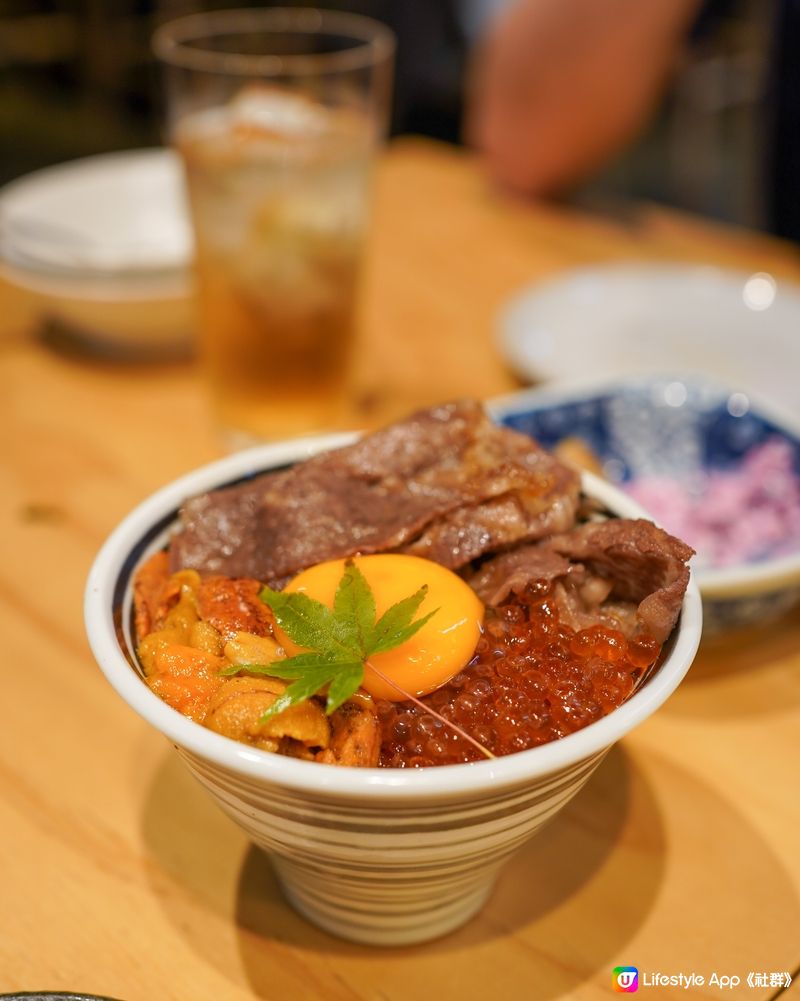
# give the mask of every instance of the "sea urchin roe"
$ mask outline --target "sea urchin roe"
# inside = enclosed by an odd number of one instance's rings
[[[629,641],[618,631],[597,625],[577,632],[560,622],[554,603],[531,589],[524,595],[487,612],[484,632],[471,663],[446,684],[420,701],[465,731],[495,755],[507,755],[561,738],[610,713],[630,696],[645,670],[657,659],[660,644],[646,636]],[[481,759],[480,752],[441,721],[413,703],[377,702],[382,731],[381,767],[417,767],[467,762]]]

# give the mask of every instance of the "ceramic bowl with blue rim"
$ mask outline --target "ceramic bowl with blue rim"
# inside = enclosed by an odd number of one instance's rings
[[[689,582],[679,619],[655,669],[623,705],[580,730],[543,745],[490,760],[428,768],[369,768],[335,767],[272,753],[230,739],[190,720],[161,700],[144,682],[137,663],[131,620],[132,581],[138,566],[167,543],[176,525],[178,510],[187,499],[266,471],[280,469],[318,452],[350,443],[354,436],[327,436],[266,445],[234,454],[192,472],[151,495],[120,523],[99,552],[87,581],[85,609],[86,630],[98,664],[121,697],[174,746],[188,768],[221,807],[270,857],[285,895],[297,911],[322,928],[344,939],[377,945],[409,945],[438,937],[463,924],[483,906],[504,863],[578,792],[611,746],[650,716],[677,687],[692,663],[701,636],[701,602],[694,580]],[[588,474],[583,477],[583,495],[610,514],[627,518],[642,517],[641,507],[608,483]]]
[[[26,992],[0,995],[0,1001],[114,1001],[114,999],[107,997],[94,995],[44,991],[46,992],[35,991],[33,992]]]
[[[699,551],[693,563],[704,606],[704,634],[770,622],[800,603],[800,427],[800,421],[755,402],[745,390],[729,387],[704,377],[671,375],[633,379],[589,387],[533,389],[494,400],[490,409],[503,424],[531,435],[550,450],[579,445],[606,478],[635,496],[666,529],[681,535]],[[684,500],[678,490],[693,491],[699,505],[705,495],[729,508],[718,512],[729,538],[739,542],[754,532],[753,508],[764,499],[757,496],[759,483],[744,501],[747,490],[724,490],[751,463],[751,477],[762,477],[758,463],[768,450],[778,451],[784,466],[773,505],[779,508],[785,523],[767,525],[767,534],[761,543],[754,541],[747,556],[717,563],[720,553],[711,553],[708,533],[706,551],[671,522],[671,514],[679,526],[687,523],[676,516]],[[661,504],[648,506],[640,488],[646,484],[662,491]],[[713,494],[703,494],[711,485],[722,489]]]

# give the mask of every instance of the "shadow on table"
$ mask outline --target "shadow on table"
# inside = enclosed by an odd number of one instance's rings
[[[189,337],[173,341],[144,343],[128,342],[110,336],[103,338],[85,333],[51,316],[44,316],[32,332],[34,339],[44,348],[65,360],[85,365],[104,366],[110,372],[119,367],[137,366],[145,371],[149,368],[169,364],[186,364],[194,355]]]
[[[800,645],[800,609],[796,609],[777,621],[761,627],[753,627],[703,639],[695,660],[684,681],[662,711],[666,714],[711,718],[762,716],[784,712],[800,704],[800,687],[796,682],[796,670],[787,669],[787,660],[796,658]]]
[[[337,940],[297,916],[284,900],[268,860],[218,809],[172,753],[164,758],[154,777],[144,808],[142,827],[153,891],[164,912],[198,959],[259,998],[415,998],[451,1001],[490,996],[520,996],[523,977],[538,1001],[569,995],[587,980],[604,980],[618,963],[708,964],[708,929],[726,912],[730,952],[752,962],[752,915],[757,913],[777,956],[785,954],[800,917],[800,906],[790,878],[771,847],[729,796],[654,754],[634,758],[619,745],[612,750],[582,792],[507,865],[486,908],[464,928],[430,944],[394,949],[365,947]],[[671,927],[680,912],[680,936]],[[668,955],[669,943],[682,954]]]

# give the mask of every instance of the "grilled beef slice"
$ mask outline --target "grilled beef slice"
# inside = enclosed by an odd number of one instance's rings
[[[171,569],[191,567],[203,573],[256,578],[277,587],[304,568],[325,560],[388,551],[421,555],[456,570],[476,558],[519,542],[567,531],[574,521],[579,489],[579,477],[526,436],[494,425],[477,402],[465,401],[431,408],[338,450],[321,454],[284,471],[264,474],[246,484],[205,494],[187,502],[181,513],[181,529],[171,542]]]
[[[611,519],[606,521],[586,523],[538,544],[524,546],[486,561],[468,580],[486,604],[495,605],[506,599],[511,592],[520,593],[533,581],[542,581],[550,585],[562,620],[578,630],[596,624],[607,624],[620,629],[627,635],[649,634],[661,643],[667,638],[677,620],[689,578],[687,562],[693,553],[691,548],[646,520]]]

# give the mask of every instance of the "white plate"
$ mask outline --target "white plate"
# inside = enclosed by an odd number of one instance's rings
[[[74,275],[115,276],[157,271],[174,271],[188,268],[192,253],[192,241],[180,165],[174,153],[166,149],[144,149],[93,156],[44,169],[8,183],[0,192],[0,256],[16,270],[49,273],[64,277]]]
[[[635,374],[657,374],[676,371],[711,376],[745,388],[800,415],[800,286],[762,273],[749,274],[702,266],[626,264],[580,269],[526,289],[507,305],[500,317],[500,343],[506,359],[523,377],[536,381],[551,380],[571,385]]]
[[[100,155],[50,167],[13,181],[0,190],[0,276],[34,293],[48,341],[61,346],[123,358],[167,355],[187,350],[192,326],[191,265],[193,245],[180,164],[175,154],[167,149],[143,149]]]

